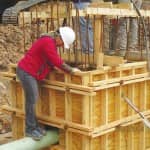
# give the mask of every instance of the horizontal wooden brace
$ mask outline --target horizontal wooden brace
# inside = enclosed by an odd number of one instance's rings
[[[134,10],[125,9],[109,8],[93,8],[95,7],[91,8],[91,7],[84,10],[79,10],[79,14],[80,16],[93,15],[101,15],[110,16],[114,16],[129,17],[138,17],[138,15],[136,11]],[[144,17],[149,17],[150,15],[150,11],[148,10],[140,10],[141,15]],[[72,16],[76,16],[76,10],[72,10]]]
[[[94,8],[92,7],[97,8],[111,8],[126,9],[131,9],[129,10],[133,9],[133,4],[130,2],[123,2],[116,4],[111,3],[113,2],[93,2],[88,6],[90,7]]]
[[[63,87],[57,86],[44,84],[40,84],[41,87],[43,87],[57,90],[62,91],[66,92],[65,91],[67,90]]]
[[[134,62],[130,63],[120,64],[119,65],[114,67],[110,66],[104,66],[99,69],[89,71],[85,71],[77,72],[74,74],[78,76],[90,75],[88,74],[93,75],[103,73],[111,72],[120,71],[131,69],[133,69],[142,68],[147,66],[147,61],[141,61],[139,62]],[[11,69],[11,68],[15,69],[17,66],[16,64],[9,64],[9,68]],[[57,69],[53,71],[59,72],[63,72]]]
[[[139,82],[146,81],[150,80],[150,78],[148,77],[142,77],[144,78],[134,79],[136,80],[131,80],[123,81],[123,80],[119,82],[109,84],[105,84],[100,86],[95,87],[97,86],[93,87],[94,91],[102,90],[103,89],[107,89],[113,87],[117,87],[118,86],[130,84]]]
[[[53,85],[62,86],[68,89],[74,89],[87,92],[93,92],[93,88],[91,87],[86,86],[82,85],[79,85],[70,83],[66,83],[58,81],[53,81],[45,79],[43,82],[49,85]]]
[[[16,74],[9,72],[0,72],[0,75],[1,77],[14,78],[16,77]]]
[[[79,90],[71,89],[68,87],[67,88],[65,87],[55,86],[53,85],[41,84],[41,87],[43,87],[57,90],[62,91],[64,91],[65,93],[66,90],[70,92],[71,93],[73,93],[82,95],[91,96],[95,96],[96,94],[96,92],[88,92]]]
[[[89,96],[95,96],[96,94],[96,92],[86,92],[72,89],[70,89],[69,92],[72,93],[84,95]]]
[[[100,86],[105,84],[109,84],[117,82],[125,83],[124,82],[129,80],[133,80],[133,83],[135,79],[144,78],[149,77],[149,73],[141,73],[143,74],[131,75],[123,77],[117,77],[112,79],[108,79],[100,81],[97,81],[89,83],[89,86]]]
[[[101,136],[111,132],[114,132],[116,129],[116,127],[112,128],[111,128],[98,133],[92,133],[91,137],[94,138],[98,136]]]
[[[38,121],[45,122],[45,124],[50,125],[61,128],[66,129],[70,127],[73,128],[79,129],[84,131],[85,132],[89,132],[93,131],[93,128],[80,124],[71,122],[72,121],[67,121],[62,119],[56,118],[58,117],[49,116],[37,115],[37,118],[40,120]],[[23,117],[24,119],[24,114],[25,114],[22,110],[11,107],[12,106],[3,105],[2,107],[1,105],[1,110],[5,112],[9,111],[7,112],[10,114],[11,112],[14,116],[15,115],[19,117]]]
[[[114,121],[110,123],[106,124],[108,125],[103,125],[99,127],[94,129],[93,134],[97,135],[98,136],[102,134],[102,132],[112,128],[116,128],[115,127],[126,125],[124,126],[132,125],[128,123],[130,122],[134,123],[132,124],[139,122],[143,121],[142,120],[138,114],[136,114],[134,115],[120,119],[121,120]],[[143,114],[146,118],[150,118],[150,110],[142,112]]]

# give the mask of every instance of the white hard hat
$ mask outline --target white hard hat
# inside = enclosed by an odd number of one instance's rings
[[[64,47],[67,49],[69,49],[70,45],[74,42],[75,38],[75,33],[72,28],[66,26],[64,27],[60,27],[59,30],[61,37],[64,43]]]

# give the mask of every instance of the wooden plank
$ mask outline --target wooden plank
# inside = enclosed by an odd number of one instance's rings
[[[83,109],[82,116],[82,123],[88,126],[90,126],[90,102],[91,96],[84,96],[83,99],[83,103],[82,101],[83,105],[82,111]]]
[[[93,90],[93,88],[91,87],[86,86],[82,85],[77,85],[69,83],[64,83],[57,81],[44,80],[44,83],[51,85],[64,86],[67,90],[67,88],[79,90],[83,91],[92,92]],[[48,85],[47,86],[48,88]]]
[[[83,140],[82,144],[83,142],[82,146],[82,150],[91,150],[90,145],[91,147],[91,143],[89,137],[85,136],[82,136],[82,142]]]
[[[108,125],[104,125],[102,129],[102,125],[101,128],[101,130],[93,131],[93,133],[81,130],[78,131],[78,132],[84,134],[84,135],[93,136],[94,134],[94,137],[107,133],[110,131],[112,131],[114,127],[120,125],[118,124],[122,124],[123,125],[124,123],[137,119],[135,118],[139,119],[139,116],[135,115],[130,117],[124,118],[122,120],[113,122],[114,123],[109,123]],[[51,124],[57,127],[62,128],[63,128],[63,122],[62,120],[58,119],[55,120],[53,117],[53,119],[49,117],[43,116],[45,117],[41,116],[39,116],[37,117],[41,120],[40,121],[45,123],[46,124],[51,125]],[[74,125],[73,123],[72,126],[73,124],[72,128],[73,127],[71,130],[70,128],[71,132],[73,128],[74,130],[76,133],[77,131],[77,129],[74,129],[78,126],[74,126]],[[144,113],[146,117],[146,114],[150,114],[148,111]],[[64,121],[65,124],[70,126],[72,125],[70,123],[66,124]],[[60,125],[58,124],[60,121]],[[15,109],[14,109],[15,111],[17,110]],[[139,121],[141,121],[140,119]],[[54,125],[53,123],[54,121]],[[84,129],[83,127],[82,129]]]
[[[122,126],[126,125],[126,123],[132,122],[134,120],[142,121],[141,120],[139,116],[140,115],[135,114],[137,115],[133,115],[131,116],[125,117],[119,120],[111,122],[111,123],[103,125],[99,127],[94,129],[93,133],[97,134],[97,135],[103,131],[107,129],[108,129],[121,125]],[[149,115],[147,113],[149,113],[149,111],[145,111],[147,112],[146,114],[143,112],[145,115],[146,117],[148,115],[149,118]]]
[[[99,16],[101,17],[94,17],[94,60],[97,68],[99,68],[103,66],[104,65],[99,62],[101,59],[103,55],[100,53],[102,53],[102,49],[103,45],[102,46],[103,28],[103,17]]]
[[[126,9],[132,10],[133,8],[133,4],[131,2],[127,3],[123,2],[125,3],[121,2],[123,3],[113,4],[113,8]]]
[[[117,82],[121,82],[122,80],[122,84],[126,82],[124,81],[130,81],[128,80],[136,79],[145,78],[149,76],[149,73],[139,73],[139,74],[127,76],[116,78],[108,79],[107,77],[107,80],[98,81],[90,82],[87,84],[90,86],[99,86],[103,85]],[[65,83],[57,81],[44,80],[44,83],[51,85],[54,87],[51,88],[58,88],[60,87],[56,87],[59,86],[64,86],[66,88],[75,89],[83,91],[91,92],[95,89],[93,87],[89,87],[84,85],[78,85],[77,83],[75,84],[69,83]],[[48,85],[44,85],[42,86],[47,86],[48,88]],[[52,85],[56,85],[58,86],[54,86]],[[61,87],[60,88],[61,89]]]
[[[17,94],[16,87],[17,86],[16,83],[13,81],[11,81],[10,84],[10,90],[11,100],[10,98],[12,106],[12,107],[16,107],[17,99],[17,97],[16,92]],[[18,123],[17,125],[17,119],[15,115],[12,115],[12,119],[13,117],[12,122],[12,132],[14,139],[17,139],[17,127]]]
[[[0,145],[13,141],[12,134],[12,132],[7,132],[9,133],[1,134],[0,135]]]
[[[120,9],[114,8],[113,9],[109,8],[88,8],[85,10],[81,10],[79,11],[80,15],[80,16],[91,15],[103,15],[114,16],[129,17],[138,17],[138,16],[135,10],[124,9]],[[147,17],[150,16],[150,12],[149,10],[145,11],[144,10],[140,10],[141,14],[143,17]],[[76,10],[73,9],[72,12],[72,16],[76,16]]]
[[[96,64],[98,70],[100,68],[103,67],[104,63],[103,64],[104,54],[102,52],[98,52],[95,56],[96,56],[96,61],[97,59]]]
[[[125,61],[123,57],[116,56],[112,56],[104,55],[104,65],[113,66],[117,66],[121,64],[123,64],[127,61],[126,60]]]
[[[45,121],[46,122],[50,122],[56,124],[54,123],[63,125],[67,128],[70,127],[80,129],[85,131],[86,132],[91,132],[93,128],[89,127],[85,125],[74,123],[71,121],[66,120],[68,121],[66,121],[60,118],[59,118],[52,116],[45,116],[38,114],[37,117],[41,120]],[[17,115],[22,116],[24,115],[24,112],[22,110],[18,109],[8,106],[2,106],[2,110],[6,111],[6,110],[10,112],[14,112],[16,114],[17,112]]]
[[[92,92],[88,93],[90,92],[85,92],[77,90],[70,89],[70,91],[69,89],[70,93],[73,93],[87,96],[95,96],[96,94],[96,92]]]
[[[115,91],[115,99],[114,97],[115,101],[115,114],[116,120],[118,120],[122,119],[122,108],[123,106],[121,102],[122,102],[121,98],[122,86],[118,86],[117,88],[116,86],[114,93]],[[115,149],[120,150],[121,150],[122,146],[122,141],[121,136],[122,138],[122,132],[119,130],[117,130],[115,134],[115,138],[116,136],[115,141]]]
[[[104,93],[105,98],[103,103],[104,105],[103,113],[104,121],[103,119],[104,124],[106,124],[107,126],[108,122],[108,118],[109,120],[108,116],[108,112],[109,108],[108,109],[109,100],[108,93],[108,89],[106,89],[106,91]],[[104,135],[102,139],[102,149],[106,149],[107,150],[108,144],[108,135]]]
[[[71,140],[72,142],[72,137],[70,132],[67,130],[66,133],[66,141],[65,146],[66,144],[66,150],[71,150],[72,149],[71,145],[72,147]]]
[[[91,75],[98,74],[110,71],[111,72],[125,70],[136,68],[145,68],[146,70],[147,66],[147,62],[145,61],[139,61],[141,62],[136,62],[121,64],[119,66],[113,67],[108,66],[104,66],[101,68],[97,70],[86,71],[82,71],[75,74],[77,76],[85,76],[91,74]],[[62,73],[61,75],[63,76],[64,73],[61,71],[59,71],[58,69],[55,71],[53,71],[50,76],[51,77],[53,76],[54,79],[55,77],[53,75],[56,75],[55,72]],[[16,64],[10,64],[10,68],[12,65],[12,67],[16,67]],[[144,71],[147,72],[147,70]],[[52,73],[54,72],[54,74]]]
[[[113,6],[112,2],[92,2],[89,6],[89,7],[100,8],[112,8]]]
[[[8,77],[13,79],[17,76],[16,75],[15,73],[7,72],[0,72],[0,76],[4,77]]]
[[[118,81],[118,83],[116,82],[117,83],[108,84],[104,85],[106,84],[100,86],[94,87],[94,91],[98,91],[102,89],[105,89],[118,86],[123,85],[132,84],[133,83],[145,81],[150,80],[150,78],[139,78],[139,79],[124,81],[124,82],[120,84]]]
[[[148,91],[147,92],[146,85],[146,81],[139,84],[140,91],[140,94],[139,98],[140,108],[139,108],[141,111],[146,110],[146,95]],[[140,125],[141,130],[140,131],[140,138],[139,136],[140,140],[138,141],[140,141],[139,145],[140,149],[146,149],[146,144],[145,146],[146,141],[146,139],[145,135],[146,137],[145,130],[146,132],[145,128],[146,128],[142,122]]]
[[[52,150],[65,150],[65,147],[60,145],[56,145],[54,146],[53,146],[49,149]]]

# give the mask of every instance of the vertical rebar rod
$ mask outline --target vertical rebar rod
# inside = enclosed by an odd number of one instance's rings
[[[50,20],[51,18],[50,30],[54,30],[54,26],[53,13],[53,7],[54,9],[53,5],[54,7],[54,2],[52,0],[50,4],[51,8],[50,6],[51,11],[50,9],[51,13],[51,17]]]
[[[38,38],[38,25],[37,21],[38,17],[37,6],[37,4],[35,8],[36,12],[36,22],[35,20],[36,24],[36,38]]]
[[[91,64],[94,66],[94,55],[95,51],[94,46],[94,17],[92,17],[92,24],[93,36],[92,43],[93,41],[93,53],[91,58],[92,60]]]
[[[88,60],[86,56],[88,55],[89,57],[89,18],[88,14],[85,18],[86,22],[86,38],[85,36],[87,45],[86,49],[87,48],[85,51],[85,59],[84,57],[85,63],[85,70],[88,64]]]
[[[71,15],[69,2],[68,5],[65,6],[67,6],[66,9],[68,12],[68,23],[69,27],[71,23],[70,17],[71,18],[70,14]],[[68,52],[68,59],[70,63],[71,60],[71,49],[69,49]]]
[[[95,34],[95,30],[96,23],[95,19],[96,21],[95,17],[96,17],[94,14],[93,19],[93,34],[94,36]],[[95,49],[95,39],[93,35],[93,44],[93,45]],[[95,56],[93,52],[93,63],[95,62],[94,59],[95,61]],[[95,51],[96,50],[94,50],[94,51]]]
[[[49,30],[49,18],[46,18],[46,31],[48,34]]]
[[[30,13],[30,17],[31,21],[30,28],[31,32],[30,30],[31,34],[31,41],[33,44],[33,29],[32,31],[33,25],[32,27],[33,24],[32,19],[33,21],[32,10]]]
[[[148,32],[148,36],[149,42],[150,44],[150,17],[148,17],[148,22],[147,26],[148,30],[147,28]],[[149,47],[150,49],[150,45],[149,43]]]
[[[102,52],[104,52],[104,47],[105,43],[104,45],[105,41],[105,28],[104,27],[105,21],[103,17],[103,25],[102,29],[103,33],[102,31],[102,38],[103,36],[102,40],[103,44],[102,42]]]
[[[59,0],[56,1],[57,9],[57,29],[60,25],[60,21],[58,20],[60,20],[59,11]]]
[[[77,57],[78,53],[77,51],[77,47],[78,43],[77,45],[78,36],[76,36],[76,39],[73,45],[73,49],[74,55],[75,64],[78,64],[78,55]],[[77,28],[76,21],[74,17],[72,17],[72,26],[75,32],[76,33],[77,33]],[[76,35],[77,35],[78,34],[76,34]]]

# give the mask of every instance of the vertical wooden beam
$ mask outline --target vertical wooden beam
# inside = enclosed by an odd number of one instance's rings
[[[83,106],[82,110],[83,108],[82,119],[82,124],[89,126],[90,122],[89,124],[90,120],[89,120],[90,106],[90,97],[92,96],[83,96],[83,100],[82,101],[83,105],[81,106]]]
[[[66,142],[65,144],[66,138],[66,130],[59,129],[59,145],[63,146],[64,148],[65,146]]]
[[[87,136],[82,136],[82,140],[83,142],[82,146],[82,150],[91,150],[90,147],[90,138]]]
[[[11,81],[10,84],[10,94],[11,100],[10,98],[11,102],[13,108],[14,107],[15,109],[16,105],[16,99],[17,101],[16,92],[16,82],[15,81]],[[14,139],[17,139],[17,118],[14,113],[12,116],[12,132]]]
[[[140,86],[140,95],[139,99],[140,103],[140,110],[142,111],[146,110],[146,96],[147,92],[146,89],[147,91],[146,86],[146,81],[142,81],[144,82],[141,82],[139,86]],[[145,127],[143,123],[143,121],[140,125],[141,129],[140,127],[140,149],[143,150],[141,149],[146,149],[145,143],[146,137],[145,131]]]
[[[103,16],[94,16],[94,60],[97,68],[99,68],[103,66],[103,56],[102,51],[103,43],[102,45],[103,41],[102,43],[103,39],[102,41],[103,37]]]
[[[116,120],[120,120],[121,118],[121,105],[122,107],[121,103],[122,99],[121,101],[121,86],[117,86],[119,87],[116,87],[115,92],[115,116]],[[122,135],[121,130],[117,129],[119,130],[116,130],[115,135],[116,139],[115,137],[115,149],[119,150],[123,150],[121,146],[122,141],[121,140],[121,133]]]
[[[24,109],[22,108],[26,105],[23,106],[23,98],[24,96],[22,87],[20,83],[21,82],[16,82],[16,108],[22,110]],[[24,133],[25,125],[24,127],[24,122],[22,118],[17,117],[16,119],[17,121],[17,138],[19,138],[23,137]]]
[[[73,145],[72,140],[72,133],[70,133],[70,132],[66,130],[65,134],[66,133],[65,137],[66,135],[66,142],[65,140],[66,149],[64,150],[71,150],[72,148],[72,143]]]
[[[133,149],[137,149],[138,150],[139,146],[139,134],[140,136],[139,131],[138,131],[134,129],[139,128],[139,125],[135,124],[133,126],[132,124],[133,134],[133,138],[132,142],[133,146]],[[140,90],[139,83],[134,83],[134,99],[132,101],[136,106],[136,107],[140,108],[140,100],[139,102],[140,96]],[[133,114],[137,114],[134,110]]]
[[[36,112],[37,114],[41,114],[42,111],[41,108],[42,94],[42,88],[44,88],[40,86],[39,89],[39,96],[36,106]]]
[[[128,128],[127,126],[127,133],[128,131],[127,136],[128,136],[127,141],[127,150],[129,150],[133,149],[133,131],[131,130],[132,126],[131,124]],[[128,91],[128,97],[132,99],[133,101],[134,97],[134,84],[132,84],[127,87],[130,87]],[[128,107],[128,116],[133,115],[133,111],[130,107],[129,105]]]
[[[146,82],[146,110],[149,110],[150,108],[150,91],[149,93],[150,89],[150,82],[148,79]],[[148,148],[150,147],[150,132],[149,128],[145,127],[144,131],[145,133],[145,147]]]
[[[69,88],[66,88],[65,97],[65,119],[68,121],[72,121],[72,96],[70,95],[72,95],[70,91],[69,92]]]
[[[49,94],[50,94],[49,98],[50,104],[51,102],[50,107],[50,115],[54,117],[56,117],[56,101],[55,90],[51,89],[49,89]]]
[[[102,113],[103,117],[102,116],[103,119],[104,124],[106,124],[107,126],[108,122],[108,103],[109,99],[108,94],[109,93],[107,88],[105,91],[104,89],[104,92],[103,99],[104,97],[103,102],[103,107],[104,105],[103,110],[103,115]],[[101,149],[108,150],[108,135],[104,135],[103,137],[102,135],[101,142]]]

